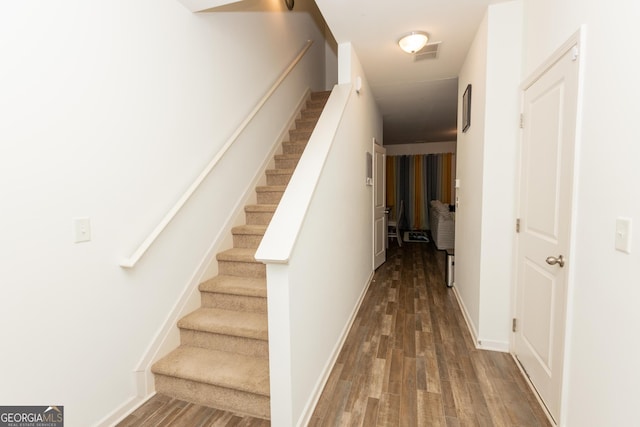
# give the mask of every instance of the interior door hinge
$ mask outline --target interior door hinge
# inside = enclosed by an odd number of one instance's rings
[[[520,117],[520,121],[519,126],[521,129],[524,128],[524,116],[521,112]]]
[[[520,218],[517,218],[516,221],[516,233],[519,233],[520,231],[520,222],[521,224]]]
[[[515,333],[517,329],[517,322],[516,318],[513,318],[512,321],[512,332],[514,332]]]

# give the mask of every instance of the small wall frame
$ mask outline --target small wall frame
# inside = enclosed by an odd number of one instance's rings
[[[471,103],[472,85],[468,84],[464,92],[462,102],[462,132],[466,132],[469,128],[471,123]]]

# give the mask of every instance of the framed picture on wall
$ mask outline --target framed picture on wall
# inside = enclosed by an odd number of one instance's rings
[[[463,101],[462,109],[463,107],[462,114],[462,131],[465,132],[469,129],[470,125],[471,113],[471,96],[472,88],[471,84],[468,84],[464,92],[463,97],[462,103]]]

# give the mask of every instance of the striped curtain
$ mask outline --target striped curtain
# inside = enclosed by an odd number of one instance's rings
[[[430,200],[439,200],[446,204],[451,204],[453,200],[452,189],[452,166],[453,156],[450,152],[441,154],[392,156],[387,156],[386,172],[387,194],[387,206],[393,207],[392,216],[395,218],[397,208],[402,200],[405,207],[404,221],[400,226],[405,229],[424,230],[429,228],[428,208]]]

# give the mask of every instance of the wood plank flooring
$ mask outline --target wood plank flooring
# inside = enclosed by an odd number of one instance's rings
[[[364,426],[440,426],[447,427],[470,426],[550,426],[546,417],[509,354],[476,350],[452,291],[444,285],[444,253],[436,250],[433,244],[405,243],[401,249],[392,244],[387,254],[387,262],[378,269],[309,423],[311,427]],[[119,426],[268,426],[270,422],[195,405],[159,395],[151,399],[126,418]]]
[[[402,247],[392,246],[387,254],[387,261],[378,270],[314,412],[310,426],[444,426],[550,426],[546,417],[509,354],[476,350],[452,290],[446,287],[444,274],[445,254],[436,250],[433,244],[405,243]]]
[[[214,427],[267,427],[271,425],[269,421],[236,414],[190,403],[158,394],[151,398],[116,426],[119,427]]]

